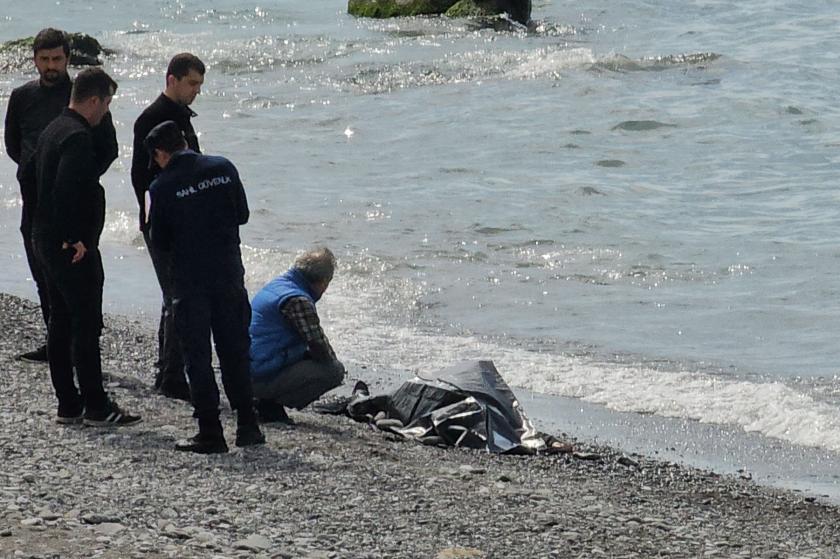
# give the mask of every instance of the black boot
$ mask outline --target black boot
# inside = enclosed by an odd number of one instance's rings
[[[217,416],[213,418],[199,418],[199,433],[189,439],[181,440],[176,443],[175,448],[178,451],[192,452],[200,454],[208,454],[227,453],[229,449],[225,441],[221,424]]]
[[[166,397],[173,399],[182,400],[187,402],[191,402],[191,397],[189,387],[186,383],[177,381],[173,382],[164,378],[156,388],[157,392]]]
[[[291,426],[295,424],[294,420],[289,417],[283,405],[278,402],[272,400],[258,399],[256,407],[258,416],[261,423],[280,423]]]
[[[247,408],[238,410],[237,415],[238,426],[237,427],[235,443],[237,447],[241,447],[259,445],[265,444],[266,440],[264,435],[261,431],[253,408],[249,405]]]

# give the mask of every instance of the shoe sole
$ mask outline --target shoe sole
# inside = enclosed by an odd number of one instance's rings
[[[142,418],[130,421],[125,421],[121,422],[117,421],[99,420],[95,420],[84,418],[82,423],[86,426],[93,427],[101,427],[114,428],[132,426],[142,422]]]
[[[229,453],[229,448],[226,447],[222,448],[206,449],[188,448],[175,446],[175,450],[179,452],[188,452],[196,454],[206,455],[217,454],[222,454]]]
[[[18,356],[17,361],[26,363],[35,364],[46,364],[49,362],[46,360],[34,359],[23,357],[19,357]]]
[[[83,419],[82,415],[77,417],[56,417],[55,422],[62,425],[75,425],[83,423]]]
[[[251,441],[246,442],[238,441],[235,442],[235,445],[240,448],[255,446],[265,445],[266,443],[265,437],[261,440]]]

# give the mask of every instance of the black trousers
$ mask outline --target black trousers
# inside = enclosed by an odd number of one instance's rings
[[[23,223],[20,228],[23,238],[23,242],[28,265],[33,279],[35,283],[43,320],[45,325],[49,326],[49,299],[45,275],[43,268],[36,256],[32,240],[32,229],[31,224]]]
[[[183,354],[175,326],[173,302],[175,289],[172,273],[172,257],[171,252],[158,250],[150,241],[148,230],[144,230],[143,235],[155,272],[162,294],[161,314],[158,332],[158,372],[155,379],[155,389],[164,386],[174,387],[186,384]]]
[[[248,331],[251,315],[251,309],[246,290],[241,283],[234,285],[180,289],[173,300],[175,325],[183,353],[186,372],[189,379],[191,398],[199,421],[218,418],[220,397],[212,365],[211,333],[219,361],[223,386],[231,407],[240,413],[240,419],[253,413],[253,397],[250,373],[250,336]]]
[[[83,259],[74,265],[71,261],[74,250],[61,248],[61,241],[36,238],[32,241],[36,258],[44,272],[46,289],[49,300],[49,315],[47,349],[51,378],[59,404],[59,409],[65,411],[81,411],[83,406],[90,410],[101,410],[106,408],[108,401],[102,383],[101,355],[99,341],[102,329],[102,298],[104,275],[100,253],[96,246],[89,247]],[[74,381],[74,369],[78,380],[78,389]]]

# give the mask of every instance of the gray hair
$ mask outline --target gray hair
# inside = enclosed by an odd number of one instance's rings
[[[319,247],[307,251],[297,257],[294,263],[294,267],[298,269],[308,281],[313,283],[322,282],[329,283],[333,277],[337,263],[335,256],[329,248],[323,247]]]

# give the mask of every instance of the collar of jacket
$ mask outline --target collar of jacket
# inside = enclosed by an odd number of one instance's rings
[[[82,115],[73,109],[69,107],[65,107],[62,111],[62,115],[71,117],[75,119],[84,124],[86,128],[91,129],[92,127],[86,118]]]
[[[309,282],[298,268],[292,267],[287,273],[287,277],[290,279],[303,290],[316,302],[320,299],[320,295],[315,295]]]
[[[158,99],[171,106],[176,110],[183,111],[187,117],[191,118],[199,116],[198,114],[192,110],[189,106],[181,105],[165,95],[165,93],[161,93]]]

